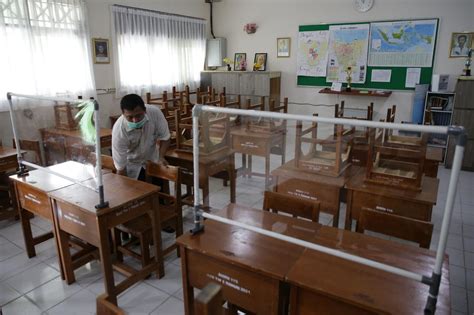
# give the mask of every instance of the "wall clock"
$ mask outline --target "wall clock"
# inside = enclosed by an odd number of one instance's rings
[[[354,6],[357,11],[361,12],[365,12],[369,11],[372,7],[374,3],[374,0],[354,0]]]

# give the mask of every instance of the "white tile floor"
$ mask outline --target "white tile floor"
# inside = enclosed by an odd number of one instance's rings
[[[95,296],[104,292],[102,275],[98,261],[90,263],[76,271],[77,283],[68,286],[60,278],[53,239],[37,247],[38,256],[29,260],[25,254],[22,232],[18,221],[0,221],[0,304],[4,315],[17,314],[95,314]],[[450,258],[452,314],[474,314],[474,173],[462,172],[450,230],[447,250]],[[130,314],[183,314],[181,271],[179,259],[174,254],[165,260],[165,277],[159,280],[152,278],[135,285],[119,297],[119,306]],[[246,205],[261,209],[263,200],[264,180],[260,177],[245,179],[239,177],[237,189],[237,202]],[[434,249],[439,239],[440,227],[450,171],[440,166],[439,177],[441,181],[437,207],[434,208],[433,219],[435,226],[431,247]],[[229,187],[223,187],[221,180],[211,179],[211,206],[218,208],[225,206],[229,199]],[[37,216],[32,222],[34,234],[46,232],[51,225]],[[191,212],[185,208],[185,230],[190,229],[192,224]],[[322,213],[320,219],[321,224],[332,225],[332,216]],[[263,158],[254,158],[254,169],[263,169]],[[272,169],[278,167],[280,158],[276,156],[272,158]],[[345,206],[343,203],[339,226],[342,227],[345,214]],[[118,282],[124,278],[118,274],[114,274]],[[165,241],[170,239],[169,235],[163,234]],[[241,161],[238,156],[235,161]]]

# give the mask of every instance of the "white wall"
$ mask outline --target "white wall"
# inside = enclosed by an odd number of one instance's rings
[[[215,4],[214,32],[216,36],[227,38],[229,57],[233,58],[235,52],[245,52],[249,61],[253,62],[254,54],[258,52],[268,52],[267,66],[269,70],[282,72],[282,97],[288,96],[290,101],[318,104],[333,104],[339,101],[337,97],[318,94],[319,87],[296,87],[296,51],[298,26],[312,24],[420,18],[440,18],[440,24],[434,69],[434,73],[460,74],[463,67],[464,58],[449,59],[448,54],[451,32],[474,31],[474,1],[470,0],[376,0],[373,8],[368,13],[358,13],[353,7],[353,0],[224,0]],[[382,115],[386,113],[386,107],[397,104],[397,120],[410,121],[413,92],[395,92],[387,99],[376,99],[375,111]],[[291,37],[291,58],[276,58],[276,41],[277,37]],[[292,105],[291,111],[297,113],[307,113],[318,112],[322,115],[331,115],[334,109],[296,105]],[[345,98],[347,106],[366,106],[370,100],[366,97]],[[257,22],[258,28],[257,33],[248,35],[243,30],[244,23]]]

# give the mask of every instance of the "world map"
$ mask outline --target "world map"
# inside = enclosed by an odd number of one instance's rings
[[[405,21],[389,22],[371,23],[371,29],[369,59],[369,66],[398,66],[402,67],[407,66],[430,67],[432,63],[437,25],[437,20],[421,20],[417,21]]]

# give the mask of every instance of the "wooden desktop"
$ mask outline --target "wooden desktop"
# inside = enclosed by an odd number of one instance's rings
[[[427,285],[311,250],[247,230],[212,220],[205,220],[204,231],[196,235],[186,234],[177,239],[181,249],[185,314],[193,314],[194,301],[193,288],[203,289],[210,281],[221,285],[224,299],[238,308],[258,314],[281,314],[287,311],[289,302],[291,314],[328,314],[328,309],[342,315],[347,310],[361,313],[422,314],[429,289]],[[428,250],[322,225],[312,222],[232,204],[213,214],[331,248],[338,249],[359,256],[427,275],[431,274],[435,259],[435,253]],[[437,308],[440,314],[450,313],[448,262],[446,258],[443,267],[443,274]],[[292,291],[291,300],[288,294],[289,285]]]

